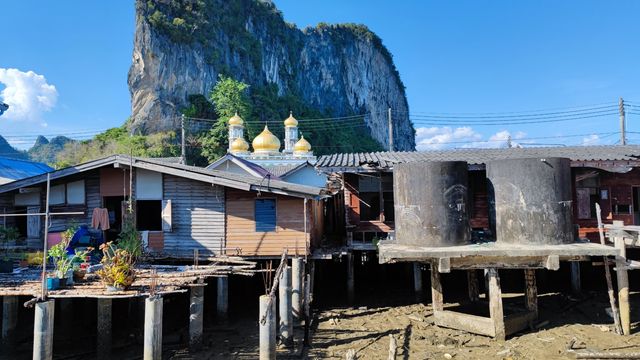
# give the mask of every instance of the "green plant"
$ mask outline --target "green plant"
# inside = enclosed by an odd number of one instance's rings
[[[124,217],[124,221],[122,225],[122,229],[118,237],[118,248],[126,251],[133,256],[136,260],[142,253],[142,243],[140,233],[136,230],[132,212],[128,214]]]
[[[135,269],[134,271],[135,260],[134,256],[126,250],[117,247],[111,242],[99,246],[103,253],[103,257],[101,261],[103,268],[96,272],[106,286],[111,286],[116,288],[125,289],[132,284],[135,279]]]
[[[85,250],[78,251],[76,248],[73,255],[69,255],[66,250],[71,240],[77,229],[77,225],[73,224],[61,234],[61,241],[57,244],[51,247],[48,252],[48,256],[53,262],[55,269],[55,275],[59,278],[65,278],[67,273],[72,267],[74,262],[83,261],[84,259],[93,249],[89,247]]]
[[[5,227],[7,226],[0,228],[0,241],[1,241],[5,244],[10,241],[18,240],[20,234],[19,230],[15,227]]]

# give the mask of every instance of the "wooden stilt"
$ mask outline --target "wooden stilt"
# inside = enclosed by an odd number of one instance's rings
[[[620,250],[620,255],[616,259],[616,270],[618,289],[618,296],[620,317],[623,334],[628,336],[630,333],[630,316],[629,293],[629,286],[628,273],[626,267],[626,250],[624,238],[620,237],[615,237],[614,241],[615,243],[615,247]]]
[[[538,315],[537,289],[535,269],[524,269],[525,283],[525,305],[528,310],[534,312],[536,319]]]
[[[413,271],[414,285],[414,289],[415,297],[417,302],[422,302],[424,299],[423,283],[422,270],[422,263],[413,263]]]
[[[432,305],[434,313],[438,312],[443,311],[443,298],[442,287],[440,278],[440,274],[438,271],[438,266],[437,262],[432,262],[430,271],[431,275],[431,283]]]
[[[354,256],[352,252],[347,253],[347,296],[349,305],[353,305],[355,300],[355,282],[354,265],[355,267],[354,260]]]
[[[479,300],[479,288],[476,270],[467,270],[468,292],[469,301],[474,302]]]
[[[577,295],[581,293],[581,281],[580,262],[576,261],[572,262],[570,262],[571,268],[571,284],[572,292]]]
[[[490,317],[495,329],[495,338],[498,340],[505,340],[506,335],[505,332],[505,325],[503,308],[501,294],[500,282],[498,270],[494,268],[490,268],[487,272],[487,276],[489,285],[489,295]]]

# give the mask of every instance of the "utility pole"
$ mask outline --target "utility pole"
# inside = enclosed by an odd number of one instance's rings
[[[621,137],[620,142],[621,145],[626,145],[626,127],[625,112],[624,101],[622,97],[620,97],[619,101],[619,105],[620,127],[620,133]]]
[[[186,160],[185,141],[185,116],[183,113],[181,116],[181,158],[180,163],[182,164],[186,164]]]
[[[388,109],[388,120],[389,140],[389,151],[394,151],[393,134],[392,115],[392,110],[390,106]]]

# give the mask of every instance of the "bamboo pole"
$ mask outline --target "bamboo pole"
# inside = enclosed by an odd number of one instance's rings
[[[612,311],[612,315],[614,319],[615,330],[619,334],[623,334],[622,327],[620,321],[619,315],[614,294],[608,260],[606,256],[602,259],[604,260],[605,275],[607,283],[608,289],[608,294]],[[601,245],[605,245],[603,226],[601,216],[601,209],[598,203],[595,204],[598,224],[598,228],[600,241]]]

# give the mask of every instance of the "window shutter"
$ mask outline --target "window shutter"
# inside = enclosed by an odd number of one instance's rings
[[[172,230],[172,205],[171,200],[163,200],[162,203],[162,227],[163,231],[167,232],[171,232]]]
[[[276,199],[256,199],[255,204],[255,216],[256,232],[271,232],[275,231],[276,227]]]

